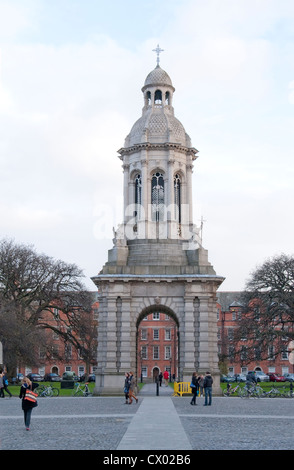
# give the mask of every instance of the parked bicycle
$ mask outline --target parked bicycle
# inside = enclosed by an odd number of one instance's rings
[[[263,391],[262,397],[277,398],[284,398],[288,397],[288,392],[285,387],[279,388],[274,385],[273,385],[271,389],[267,391]]]
[[[41,385],[43,386],[40,386],[35,390],[37,393],[39,397],[55,397],[59,396],[59,389],[51,386],[52,385],[44,386],[46,385]]]
[[[255,398],[259,398],[261,397],[263,393],[263,389],[258,385],[246,385],[242,388],[240,388],[238,393],[239,397],[244,398],[251,398],[249,397]]]
[[[227,388],[223,390],[223,396],[228,397],[232,396],[240,387],[240,384],[238,384],[234,387],[232,388],[231,384],[227,384]]]
[[[76,397],[81,396],[88,397],[92,395],[90,391],[89,390],[88,383],[83,384],[77,383],[75,383],[75,388],[73,389],[72,396]]]

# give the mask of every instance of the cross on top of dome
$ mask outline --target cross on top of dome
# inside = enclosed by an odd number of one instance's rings
[[[159,55],[160,57],[160,53],[164,51],[164,50],[160,48],[159,43],[156,48],[156,49],[151,50],[154,52],[156,52],[157,56],[157,66],[159,66],[160,59]]]

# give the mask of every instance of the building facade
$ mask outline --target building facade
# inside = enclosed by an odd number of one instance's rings
[[[294,373],[294,368],[293,363],[290,359],[288,347],[288,341],[285,341],[285,349],[277,354],[275,352],[275,344],[268,343],[268,358],[262,361],[257,354],[254,360],[247,361],[246,356],[246,337],[238,345],[238,349],[244,350],[241,358],[235,355],[235,332],[238,327],[238,321],[243,314],[243,307],[240,301],[241,292],[218,292],[218,299],[217,314],[218,316],[218,349],[219,357],[225,360],[227,371],[229,375],[240,374],[245,374],[250,370],[262,371],[266,374],[275,373],[282,375],[289,373]]]
[[[138,329],[138,345],[137,349],[138,355],[138,377],[141,381],[148,382],[156,381],[160,373],[168,372],[170,378],[178,378],[178,335],[177,326],[170,316],[159,312],[154,312],[145,316]]]

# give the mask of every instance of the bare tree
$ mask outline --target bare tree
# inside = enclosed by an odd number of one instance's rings
[[[33,247],[14,243],[10,240],[1,240],[0,245],[0,340],[3,344],[4,356],[9,361],[12,368],[24,361],[33,365],[38,360],[35,356],[36,346],[41,344],[42,331],[49,328],[55,331],[64,338],[77,346],[77,339],[79,335],[77,331],[78,326],[84,323],[83,317],[91,312],[92,300],[90,293],[86,291],[82,282],[84,276],[81,270],[74,264],[69,264],[35,252]],[[56,323],[50,320],[56,309],[64,312],[59,322],[62,322],[62,328],[56,328]],[[86,349],[85,345],[82,341],[79,345]]]
[[[241,301],[243,305],[243,311],[235,336],[236,354],[239,353],[241,362],[250,362],[251,360],[272,359],[281,353],[286,352],[290,341],[294,339],[294,258],[283,254],[267,260],[253,272],[244,292]]]

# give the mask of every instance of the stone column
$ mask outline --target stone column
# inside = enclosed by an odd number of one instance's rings
[[[189,296],[186,295],[184,299],[184,335],[184,358],[183,377],[183,381],[190,381],[193,373],[195,370],[195,342],[194,319],[194,313],[193,298],[191,295]]]
[[[122,296],[122,308],[121,317],[122,321],[121,332],[121,351],[120,372],[123,373],[129,371],[131,366],[130,361],[130,331],[131,325],[130,320],[131,298],[127,296]]]
[[[209,295],[204,296],[199,296],[200,303],[199,306],[199,372],[205,373],[207,370],[212,374],[214,381],[213,390],[214,394],[220,394],[220,376],[218,367],[217,344],[217,323],[216,314],[213,313],[216,308],[214,299]]]

